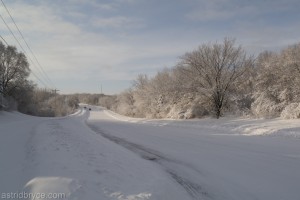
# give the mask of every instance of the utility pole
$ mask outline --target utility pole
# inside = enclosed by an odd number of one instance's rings
[[[59,90],[55,89],[51,91],[54,92],[55,98],[55,109],[56,107],[56,99],[57,101],[56,95]]]

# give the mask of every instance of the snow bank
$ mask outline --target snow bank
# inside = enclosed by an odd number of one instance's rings
[[[145,124],[145,123],[156,126],[166,126],[187,127],[203,129],[204,128],[210,128],[225,132],[223,134],[244,135],[249,136],[254,135],[275,136],[295,138],[300,138],[300,119],[294,119],[286,120],[277,118],[273,119],[257,119],[245,118],[227,117],[223,117],[219,119],[212,118],[194,119],[186,120],[164,119],[159,120],[157,119],[132,118],[118,114],[108,110],[105,110],[104,112],[115,119],[128,122],[134,123]]]

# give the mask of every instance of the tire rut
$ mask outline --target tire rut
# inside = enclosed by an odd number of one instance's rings
[[[168,158],[157,151],[143,146],[138,144],[134,143],[128,141],[123,138],[117,137],[107,133],[99,128],[93,125],[87,123],[88,127],[89,127],[95,132],[99,134],[105,138],[131,151],[136,154],[137,154],[142,158],[156,163],[163,167],[164,169],[174,181],[176,181],[180,186],[184,188],[187,193],[189,194],[192,199],[199,200],[208,200],[213,199],[211,195],[200,185],[186,178],[173,168],[167,165],[171,163],[174,167],[174,164],[183,167],[187,168],[195,172],[200,173],[199,170],[193,168],[184,163]]]

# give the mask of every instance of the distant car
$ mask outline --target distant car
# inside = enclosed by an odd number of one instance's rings
[[[91,110],[91,108],[88,109]]]

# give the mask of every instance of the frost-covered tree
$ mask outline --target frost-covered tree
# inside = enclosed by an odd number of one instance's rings
[[[293,45],[282,51],[282,59],[284,63],[284,65],[288,68],[290,68],[290,71],[296,73],[293,75],[300,75],[300,43]]]
[[[136,113],[134,105],[135,100],[134,99],[132,89],[128,89],[119,94],[116,98],[114,102],[115,105],[110,105],[111,108],[115,111],[123,115],[132,116],[136,116]],[[102,101],[100,105],[104,106],[107,108],[109,108],[110,107],[104,105],[106,104],[106,103]],[[112,99],[110,98],[109,102],[112,102]]]
[[[213,110],[216,117],[218,118],[222,115],[222,110],[228,99],[230,94],[229,92],[235,81],[245,73],[248,68],[253,66],[253,58],[246,55],[245,51],[240,46],[236,47],[235,44],[235,40],[225,38],[223,43],[205,44],[202,45],[197,49],[182,56],[178,67],[181,68],[182,72],[190,78],[191,85],[189,86],[196,92],[207,98]]]
[[[283,50],[279,53],[264,52],[260,54],[257,60],[256,70],[257,72],[254,96],[255,100],[252,105],[252,110],[255,115],[261,117],[277,117],[281,115],[284,118],[295,118],[296,114],[290,111],[298,109],[291,109],[293,108],[297,108],[300,101],[300,43],[289,47]]]
[[[99,105],[108,109],[114,109],[114,111],[116,107],[114,106],[118,106],[117,105],[116,101],[117,97],[116,95],[103,95],[99,97],[98,101],[98,105]]]
[[[18,52],[16,48],[12,46],[5,46],[1,41],[0,44],[0,93],[1,93],[5,96],[11,96],[13,93],[15,91],[20,87],[26,82],[26,78],[29,76],[30,72],[29,65],[26,58],[24,54],[20,52]]]
[[[66,97],[67,103],[70,108],[77,109],[79,106],[79,102],[80,104],[78,97],[74,95],[73,96],[69,95],[71,96]]]
[[[141,74],[134,80],[132,88],[134,92],[133,93],[134,103],[135,109],[136,107],[134,114],[136,117],[152,117],[153,109],[155,109],[152,104],[155,93],[152,87],[150,78],[146,75],[145,74]]]

